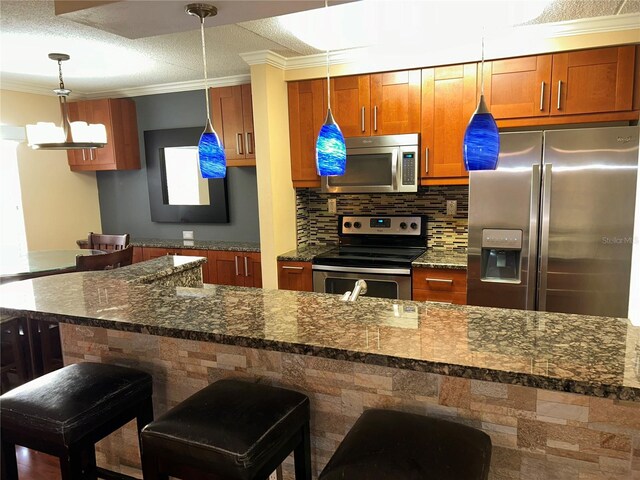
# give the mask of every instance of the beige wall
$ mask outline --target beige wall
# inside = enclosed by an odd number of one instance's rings
[[[270,65],[263,64],[251,66],[252,101],[256,147],[256,161],[259,209],[261,259],[263,288],[277,289],[277,256],[296,247],[296,208],[295,192],[292,185],[289,140],[287,87],[284,78],[284,71]]]
[[[76,248],[75,240],[86,236],[89,231],[101,232],[101,224],[97,185],[95,173],[76,173],[69,170],[66,151],[34,151],[23,142],[18,147],[17,152],[27,244],[29,250]],[[0,90],[0,122],[5,125],[22,126],[39,121],[50,121],[60,125],[60,115],[57,97]]]

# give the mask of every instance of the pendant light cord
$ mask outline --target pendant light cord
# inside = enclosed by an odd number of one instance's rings
[[[484,25],[482,28],[481,50],[481,73],[480,71],[481,77],[481,96],[483,96],[484,92]]]
[[[60,60],[58,60],[59,74],[59,85],[61,90],[63,90],[65,89],[63,79],[62,73],[62,69],[61,64],[62,66],[62,61]]]
[[[207,119],[210,120],[210,105],[208,89],[207,67],[206,54],[205,44],[204,21],[204,16],[200,14],[201,32],[201,38],[203,59],[204,71],[204,84],[206,101],[207,115]]]
[[[326,55],[326,64],[327,86],[327,91],[328,109],[330,110],[331,106],[330,101],[330,76],[329,71],[330,73],[329,66],[330,61],[329,50],[329,42],[327,42]],[[328,0],[325,0],[325,4],[326,22],[329,26],[328,7]]]

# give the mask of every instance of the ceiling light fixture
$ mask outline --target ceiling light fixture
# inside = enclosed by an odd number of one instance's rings
[[[329,48],[326,52],[327,78],[327,100],[328,110],[326,119],[324,124],[321,128],[316,143],[316,164],[318,176],[337,176],[345,174],[346,164],[346,147],[344,137],[338,125],[333,118],[331,111],[330,97]],[[328,1],[325,0],[325,9],[328,13]]]
[[[207,123],[199,141],[198,148],[200,170],[203,178],[224,178],[226,175],[226,155],[222,144],[217,134],[214,130],[211,122],[208,86],[204,26],[204,18],[217,15],[217,10],[215,6],[207,4],[198,4],[188,4],[185,9],[186,13],[199,17],[200,23],[202,50],[204,70],[204,81],[207,115]]]
[[[63,79],[61,66],[62,62],[70,59],[70,55],[59,53],[50,53],[47,57],[58,62],[59,76],[59,88],[54,90],[59,100],[63,126],[59,127],[51,122],[40,122],[26,126],[28,144],[32,149],[53,150],[73,150],[102,148],[107,142],[107,138],[105,126],[101,124],[88,124],[82,121],[70,122],[68,112],[67,98],[72,91],[65,88]]]
[[[481,78],[481,93],[478,106],[471,118],[465,132],[463,144],[463,154],[465,167],[467,171],[474,170],[495,170],[497,166],[500,144],[500,140],[497,125],[484,100],[484,34],[482,40],[482,55],[480,72]]]

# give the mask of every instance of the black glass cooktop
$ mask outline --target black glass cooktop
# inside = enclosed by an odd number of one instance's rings
[[[340,246],[314,257],[313,263],[320,265],[347,266],[368,267],[372,268],[381,267],[410,267],[412,261],[416,259],[426,251],[426,248],[412,247],[377,247],[355,246]]]

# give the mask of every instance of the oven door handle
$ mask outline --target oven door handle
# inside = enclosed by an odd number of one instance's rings
[[[398,191],[398,184],[397,180],[398,174],[398,149],[394,149],[392,153],[392,163],[391,167],[392,171],[392,187],[394,191]]]
[[[312,270],[322,271],[352,273],[367,273],[371,274],[394,275],[410,275],[412,271],[408,268],[379,268],[357,267],[334,266],[326,265],[312,265]]]

